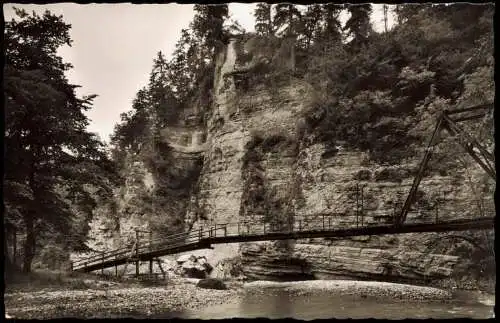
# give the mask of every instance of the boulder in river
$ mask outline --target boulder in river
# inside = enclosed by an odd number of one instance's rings
[[[205,267],[207,273],[210,273],[213,269],[213,268],[208,262],[206,258],[207,257],[201,256],[197,258],[197,263]]]
[[[182,255],[177,258],[177,260],[176,260],[178,264],[182,264],[188,261],[196,262],[197,260],[196,256],[195,256],[192,254],[185,254],[187,255]]]
[[[192,254],[187,254],[180,256],[176,259],[177,265],[174,271],[177,274],[183,277],[192,278],[196,278],[201,279],[207,277],[208,273],[209,275],[213,269],[213,268],[208,262],[205,256],[196,256]]]
[[[202,265],[196,262],[190,260],[185,262],[181,265],[180,271],[182,276],[184,277],[195,278],[205,278],[207,274],[207,270],[206,270],[205,266]]]
[[[209,278],[205,279],[202,279],[198,282],[196,286],[201,288],[208,289],[225,290],[228,288],[227,287],[223,281],[219,279]]]

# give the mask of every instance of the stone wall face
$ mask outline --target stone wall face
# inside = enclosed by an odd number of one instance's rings
[[[412,184],[414,172],[420,161],[420,156],[403,164],[391,167],[372,163],[364,152],[350,150],[344,147],[336,147],[336,153],[328,154],[331,150],[321,144],[307,144],[297,136],[297,129],[302,113],[311,107],[312,88],[300,81],[291,79],[289,83],[279,88],[277,93],[259,86],[237,94],[230,92],[235,90],[231,84],[218,102],[216,119],[223,120],[210,129],[204,169],[201,175],[199,197],[210,223],[224,223],[242,220],[261,219],[262,214],[247,212],[242,215],[240,211],[245,196],[244,192],[252,183],[243,181],[244,173],[243,161],[246,144],[256,136],[267,138],[281,134],[300,145],[297,152],[281,149],[263,154],[259,161],[259,171],[265,179],[266,190],[275,192],[274,198],[288,200],[293,204],[291,215],[297,219],[333,213],[341,216],[332,217],[330,224],[337,226],[352,226],[356,221],[355,213],[356,203],[354,189],[357,185],[364,186],[364,224],[376,224],[391,220],[396,205],[403,203]],[[454,256],[426,252],[422,241],[437,238],[437,234],[426,233],[386,236],[360,237],[340,240],[330,239],[309,239],[285,243],[269,242],[247,243],[239,245],[246,276],[256,279],[277,279],[285,277],[331,278],[342,277],[405,279],[445,278],[451,274],[455,265],[460,259]],[[423,179],[419,187],[424,193],[424,199],[430,201],[440,198],[439,219],[472,216],[479,211],[471,203],[471,189],[460,176],[465,177],[463,173],[452,176],[432,176]],[[435,216],[435,209],[426,214],[410,212],[406,221],[432,220]],[[481,169],[471,169],[472,176],[480,176]],[[231,67],[225,64],[221,70],[230,73]]]
[[[409,280],[442,279],[450,276],[460,259],[451,255],[430,253],[424,246],[424,242],[440,238],[439,233],[415,233],[398,235],[354,237],[347,239],[310,239],[297,241],[285,257],[292,261],[301,261],[305,264],[301,267],[274,264],[276,260],[283,258],[283,252],[274,248],[272,243],[254,243],[244,244],[241,249],[244,263],[248,266],[245,271],[248,276],[255,279],[277,279],[284,275],[283,267],[292,277],[300,275],[320,279],[353,277],[365,279]],[[391,220],[395,202],[403,203],[413,182],[412,169],[418,168],[418,161],[393,167],[379,165],[368,163],[364,153],[357,151],[350,151],[338,146],[339,150],[333,157],[323,158],[326,148],[317,144],[300,150],[298,159],[296,173],[301,183],[300,188],[304,203],[295,205],[294,212],[296,219],[311,218],[335,213],[327,222],[336,227],[348,227],[356,224],[356,201],[353,189],[357,184],[364,187],[364,224],[373,225]],[[473,202],[473,195],[470,185],[451,176],[431,176],[423,179],[419,187],[425,194],[424,199],[432,200],[440,197],[440,205],[437,211],[439,220],[478,216],[480,210]],[[433,208],[426,213],[410,212],[406,222],[431,221],[435,219],[437,209]],[[265,172],[278,174],[292,165],[292,161],[284,157],[279,165],[269,161]],[[270,175],[268,179],[271,186],[279,186],[286,177]],[[468,170],[473,179],[483,176],[482,170],[477,167]],[[393,173],[406,175],[386,179],[381,175],[389,169]],[[493,200],[484,201],[492,210]],[[359,175],[362,170],[364,177]]]

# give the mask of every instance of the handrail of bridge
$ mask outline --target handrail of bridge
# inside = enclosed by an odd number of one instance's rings
[[[261,223],[250,221],[243,221],[245,222],[240,222],[211,225],[208,229],[201,228],[187,232],[179,233],[170,235],[164,238],[160,237],[144,245],[137,247],[133,250],[125,247],[98,254],[94,256],[85,257],[73,262],[73,268],[76,269],[94,263],[114,259],[133,253],[141,253],[141,251],[153,251],[159,247],[167,245],[172,248],[182,244],[199,242],[205,236],[217,236],[217,231],[226,230],[228,226],[239,227],[242,236],[246,233],[242,231],[243,227],[247,229],[247,235],[250,231],[250,227],[262,226]],[[273,224],[265,223],[262,231],[265,232],[267,226],[271,226]],[[299,229],[300,227],[301,220],[299,220]],[[310,221],[305,221],[306,223]]]
[[[82,259],[73,263],[73,268],[76,269],[92,264],[102,262],[109,260],[115,260],[131,253],[136,253],[156,251],[158,247],[166,246],[173,248],[191,243],[197,243],[207,236],[210,237],[217,237],[217,231],[223,231],[225,236],[243,236],[251,234],[278,232],[283,232],[283,230],[275,230],[277,223],[236,222],[232,223],[216,224],[205,230],[202,228],[185,233],[172,235],[172,237],[168,237],[160,242],[151,244],[150,243],[137,247],[134,251],[127,248],[122,248],[103,254],[99,254],[95,256]],[[288,232],[301,232],[310,229],[311,222],[318,222],[313,220],[306,221],[298,220],[298,228],[292,223],[288,223]],[[331,219],[327,222],[325,216],[323,216],[322,229],[328,228],[329,230],[332,228]],[[237,228],[236,234],[227,234],[228,228]],[[326,227],[326,223],[329,225]],[[337,225],[337,228],[341,227]]]
[[[131,247],[122,247],[122,248],[99,252],[95,251],[96,254],[85,257],[80,258],[73,262],[73,266],[77,266],[88,261],[95,259],[108,259],[113,256],[128,253],[131,251]],[[155,239],[147,240],[147,243],[152,245],[157,242],[165,243],[172,240],[173,238],[178,237],[181,239],[186,239],[188,232],[179,232],[181,233],[169,234],[163,234],[155,237]],[[355,216],[355,214],[347,214],[344,212],[329,212],[316,215],[315,214],[315,218],[328,218],[340,216]],[[221,227],[225,225],[230,225],[232,224],[237,225],[238,222],[243,226],[251,225],[252,226],[257,226],[262,225],[262,221],[248,220],[243,220],[243,221],[231,223],[219,224],[214,224]],[[294,216],[292,221],[300,222],[305,224],[311,222],[311,218],[304,216]],[[203,233],[208,233],[210,229],[208,229]],[[147,247],[143,246],[139,247],[141,249]],[[393,217],[391,215],[385,217]],[[262,217],[265,215],[261,215]],[[197,233],[200,231],[196,231]]]
[[[131,252],[135,253],[140,252],[145,250],[150,251],[155,249],[155,247],[166,245],[172,246],[176,245],[180,243],[185,243],[195,238],[198,239],[199,231],[194,232],[192,231],[179,234],[174,234],[164,239],[159,242],[149,243],[149,242],[145,245],[137,247],[132,250],[129,248],[121,248],[117,249],[104,253],[100,253],[94,256],[83,258],[73,262],[73,267],[75,268],[99,261],[100,262],[108,260],[130,254]],[[208,229],[205,233],[209,231]]]
[[[139,250],[146,249],[150,247],[148,246],[153,246],[157,243],[163,244],[176,241],[177,240],[184,240],[192,237],[189,235],[199,235],[199,229],[195,230],[197,231],[184,232],[173,234],[161,235],[152,240],[147,240],[147,246],[143,245],[139,247]],[[96,259],[100,261],[108,259],[114,256],[120,256],[131,252],[131,247],[123,247],[121,248],[112,250],[104,252],[99,252],[95,255],[90,255],[90,256],[81,258],[73,262],[73,266],[76,266],[87,263],[89,261]],[[252,221],[242,221],[240,222],[229,223],[221,224],[215,224],[214,228],[218,226],[221,228],[226,225],[237,225],[238,223],[243,226],[247,226],[248,225],[252,226],[261,225],[262,222]],[[301,223],[307,223],[311,221],[311,220],[304,217],[300,217],[297,221],[304,221]],[[325,217],[325,218],[334,216],[337,214],[324,214],[320,216]],[[202,233],[202,235],[209,233],[211,229],[205,229]]]
[[[158,242],[150,243],[146,243],[131,250],[130,248],[120,248],[109,252],[78,260],[73,263],[73,270],[81,269],[91,265],[108,261],[130,258],[135,262],[137,257],[144,253],[148,253],[161,250],[201,243],[205,239],[220,237],[255,235],[270,233],[291,233],[319,231],[333,231],[342,229],[359,228],[369,227],[374,225],[379,226],[393,226],[392,222],[384,224],[367,222],[363,226],[355,225],[343,225],[339,223],[332,223],[332,217],[322,216],[321,219],[313,219],[303,222],[302,220],[267,223],[237,222],[218,224],[213,225],[207,228],[202,227],[186,232],[172,235]],[[421,212],[421,218],[432,219],[425,221],[419,220],[418,224],[436,224],[440,223],[439,219],[435,218],[433,211]],[[391,219],[393,215],[388,214],[384,215],[376,215],[376,217],[384,217]]]
[[[83,258],[72,263],[75,268],[81,265],[86,265],[98,261],[103,261],[111,259],[130,254],[131,252],[135,252],[140,251],[147,248],[151,248],[154,246],[186,241],[185,237],[186,238],[193,238],[188,234],[184,233],[182,236],[175,234],[173,238],[168,238],[164,239],[161,243],[149,243],[145,246],[140,246],[133,249],[129,248],[121,248],[117,249],[104,253],[100,253],[94,256]]]
[[[110,255],[115,255],[121,251],[126,252],[124,253],[130,252],[131,248],[129,247],[124,247],[120,248],[107,251],[99,252],[97,252],[96,251],[97,255],[93,255],[86,257],[80,258],[76,261],[72,263],[75,265],[86,260],[92,259],[98,257],[102,258],[103,256],[106,257]],[[154,239],[149,241],[148,242],[152,243],[156,241],[165,241],[165,239],[171,239],[177,237],[181,237],[179,238],[185,237],[186,233],[187,232],[181,232],[181,233],[161,235]]]

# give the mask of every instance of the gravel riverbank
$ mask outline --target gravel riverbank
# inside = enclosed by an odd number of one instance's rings
[[[256,281],[243,284],[238,282],[226,282],[228,290],[213,290],[196,287],[197,279],[187,279],[178,278],[169,280],[167,284],[151,287],[128,283],[116,283],[95,281],[86,289],[64,289],[57,290],[45,288],[31,291],[19,290],[7,290],[4,296],[5,309],[10,316],[20,319],[45,319],[66,317],[85,318],[116,318],[131,317],[135,318],[158,317],[186,310],[194,311],[216,305],[238,302],[244,294],[270,294],[276,291],[285,290],[291,295],[302,296],[327,294],[347,295],[364,298],[387,299],[394,301],[422,302],[429,301],[446,302],[454,297],[451,291],[437,288],[384,282],[343,280],[323,280],[284,282]]]
[[[336,280],[315,280],[311,281],[276,282],[264,281],[257,281],[244,284],[244,289],[250,293],[255,292],[259,293],[267,289],[272,289],[279,288],[290,292],[296,295],[305,295],[324,292],[335,293],[339,295],[356,295],[364,297],[385,297],[397,300],[403,300],[414,301],[412,300],[424,301],[447,300],[452,298],[452,293],[448,291],[436,288],[394,283],[370,281]]]
[[[185,309],[197,309],[202,307],[220,304],[236,297],[238,293],[238,288],[233,286],[226,290],[213,290],[198,288],[193,282],[179,279],[181,280],[171,281],[166,285],[157,287],[133,286],[124,287],[119,284],[111,287],[95,288],[80,290],[45,290],[26,292],[6,292],[4,296],[5,310],[11,316],[18,319],[45,319],[66,317],[85,318],[109,318],[132,317],[144,317],[181,311]]]

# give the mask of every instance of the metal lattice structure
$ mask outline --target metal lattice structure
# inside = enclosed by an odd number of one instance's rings
[[[494,166],[495,160],[494,155],[487,150],[479,141],[461,128],[458,123],[471,120],[476,120],[482,118],[493,109],[494,104],[485,104],[483,105],[449,111],[445,111],[440,115],[419,167],[418,173],[415,177],[411,188],[404,205],[399,215],[395,220],[395,225],[400,225],[405,222],[407,215],[414,200],[420,183],[437,142],[443,129],[447,130],[451,135],[457,137],[459,143],[464,149],[483,169],[492,179],[496,181],[496,171]]]

